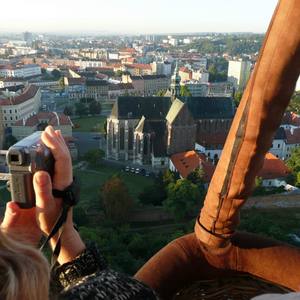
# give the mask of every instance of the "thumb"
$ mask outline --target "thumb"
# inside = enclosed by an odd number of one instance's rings
[[[16,222],[18,220],[20,208],[19,207],[16,202],[11,201],[6,204],[6,208],[3,220],[1,224],[1,227],[4,228],[8,228],[13,226]]]
[[[48,173],[44,171],[39,171],[34,174],[33,183],[36,199],[36,207],[42,208],[43,209],[49,207],[53,201],[50,201],[53,199],[52,190],[52,186],[51,179]]]

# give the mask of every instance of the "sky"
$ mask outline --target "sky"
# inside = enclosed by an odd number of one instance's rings
[[[198,32],[265,32],[278,0],[150,0],[49,0],[12,0],[1,3],[1,9],[0,32],[22,32],[26,31],[39,32],[82,33],[126,33],[130,34],[137,33],[175,33]]]

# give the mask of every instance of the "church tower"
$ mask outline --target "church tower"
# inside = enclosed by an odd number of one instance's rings
[[[181,76],[180,78],[178,71],[179,73],[178,66],[178,61],[176,61],[176,64],[174,72],[171,78],[171,86],[170,84],[171,95],[173,99],[173,101],[176,97],[180,96],[180,86]]]

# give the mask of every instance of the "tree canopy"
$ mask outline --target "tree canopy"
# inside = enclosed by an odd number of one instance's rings
[[[102,197],[102,203],[105,213],[106,217],[112,220],[116,221],[120,221],[125,220],[128,215],[129,211],[133,205],[133,201],[130,195],[127,187],[123,181],[119,176],[115,175],[106,181],[102,187],[101,191]]]
[[[163,206],[164,206],[166,210],[173,214],[174,218],[178,220],[182,220],[193,210],[200,199],[200,193],[197,185],[193,183],[186,179],[179,179],[174,183],[170,183],[167,188],[167,199],[163,202]]]

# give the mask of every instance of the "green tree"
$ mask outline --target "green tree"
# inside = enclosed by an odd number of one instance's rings
[[[176,179],[175,173],[170,170],[166,170],[163,174],[162,176],[162,180],[165,187],[166,187],[171,183],[175,183]]]
[[[73,107],[71,106],[66,106],[64,109],[63,113],[68,116],[72,116],[73,114]]]
[[[287,165],[290,169],[295,180],[294,184],[298,187],[300,187],[300,147],[298,147],[292,150],[291,156],[287,161]]]
[[[191,93],[186,85],[182,85],[181,87],[180,85],[180,95],[184,97],[191,97],[192,95]]]
[[[199,201],[200,197],[198,186],[186,179],[180,179],[173,183],[169,184],[167,188],[167,199],[163,203],[164,208],[172,214],[176,220],[181,220],[185,218],[196,206]]]
[[[105,155],[104,151],[100,149],[94,149],[87,151],[84,156],[84,159],[89,162],[90,165],[98,165],[100,164],[102,160]]]
[[[95,101],[93,101],[89,103],[89,110],[90,114],[94,115],[96,114],[100,114],[102,109],[101,104],[102,103]]]
[[[120,177],[115,175],[103,184],[102,190],[102,203],[105,213],[106,217],[112,220],[116,221],[120,221],[125,220],[128,216],[128,214],[133,205],[133,201],[130,195],[127,187],[123,181]]]
[[[76,103],[75,106],[75,111],[76,115],[83,116],[88,114],[88,107],[84,104],[80,102],[78,103]]]
[[[61,76],[61,72],[59,70],[55,69],[51,72],[51,74],[55,79],[59,79]]]

